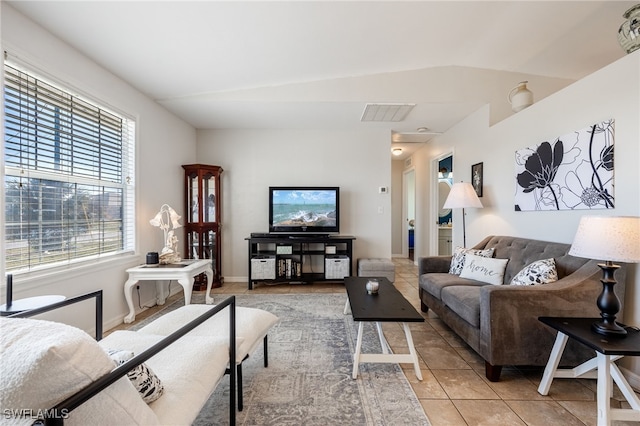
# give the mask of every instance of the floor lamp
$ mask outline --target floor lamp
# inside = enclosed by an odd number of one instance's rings
[[[443,206],[443,208],[447,209],[462,208],[463,239],[463,246],[466,247],[465,213],[464,208],[483,208],[481,201],[480,201],[474,188],[470,183],[461,182],[459,183],[454,183],[451,188],[450,192]]]

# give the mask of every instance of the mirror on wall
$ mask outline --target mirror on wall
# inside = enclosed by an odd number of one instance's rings
[[[448,220],[451,216],[451,208],[444,209],[443,206],[449,194],[452,185],[450,181],[446,179],[440,179],[438,183],[438,188],[439,210],[438,216],[439,218],[439,223],[448,223]],[[447,220],[446,222],[442,222],[443,218]]]

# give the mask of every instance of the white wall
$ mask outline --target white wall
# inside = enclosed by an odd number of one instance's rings
[[[581,216],[590,214],[640,216],[640,100],[640,50],[536,103],[532,106],[490,127],[488,106],[472,115],[414,155],[414,163],[423,177],[418,179],[418,195],[432,190],[432,183],[427,170],[433,160],[446,151],[454,149],[455,181],[470,181],[470,165],[480,162],[484,162],[484,184],[483,209],[467,209],[467,245],[471,246],[488,235],[512,235],[558,242],[571,243]],[[536,145],[609,118],[615,118],[615,210],[522,212],[514,212],[515,178],[515,150]],[[632,265],[627,275],[624,320],[628,324],[640,326],[640,278],[637,265]],[[418,205],[420,218],[427,221],[432,213],[429,200],[425,199]],[[624,364],[640,376],[640,360],[633,358]],[[454,226],[454,245],[462,245],[462,231],[460,226]],[[454,225],[460,223],[462,213],[454,210]],[[419,255],[423,256],[431,252],[421,246]],[[418,241],[430,235],[424,233]]]
[[[389,192],[379,195],[378,187],[391,187],[391,162],[389,158],[390,136],[388,131],[374,130],[354,132],[345,131],[263,130],[198,130],[198,163],[220,165],[224,170],[222,178],[223,194],[223,246],[222,273],[226,281],[243,281],[247,279],[247,237],[253,232],[268,232],[268,187],[281,185],[340,186],[341,206],[340,226],[341,234],[355,236],[354,257],[391,257],[391,200]]]
[[[1,2],[2,47],[12,56],[19,58],[59,81],[71,86],[80,92],[106,103],[116,110],[134,117],[137,121],[137,172],[134,180],[137,196],[136,229],[137,249],[135,254],[106,261],[98,261],[73,270],[64,270],[27,279],[23,276],[14,276],[14,299],[45,294],[58,294],[72,296],[99,289],[104,290],[104,309],[105,329],[119,324],[128,312],[123,295],[123,285],[126,279],[125,269],[144,262],[143,255],[148,251],[159,251],[163,244],[161,232],[147,223],[165,202],[182,211],[183,202],[183,171],[180,164],[195,162],[195,130],[123,81],[53,36],[9,6],[6,2]],[[89,330],[92,326],[92,305],[68,308],[71,313],[65,322],[73,323],[82,317],[87,321],[75,324]],[[153,298],[155,285],[141,285],[142,304],[149,303]],[[0,229],[4,229],[4,214],[0,220]],[[134,293],[134,300],[137,307],[138,301]],[[5,294],[3,285],[1,295]],[[1,272],[4,277],[4,265]]]

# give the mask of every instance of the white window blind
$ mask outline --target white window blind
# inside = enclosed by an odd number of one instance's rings
[[[134,250],[134,189],[133,182],[135,122],[109,111],[10,65],[5,64],[4,108],[5,130],[5,254],[7,271],[29,270]]]

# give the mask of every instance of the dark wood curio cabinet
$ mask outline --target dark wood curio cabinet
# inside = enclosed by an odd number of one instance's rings
[[[198,164],[182,165],[185,171],[185,231],[186,249],[185,258],[192,259],[211,259],[213,274],[212,288],[220,287],[223,283],[221,272],[221,224],[222,206],[221,177],[223,169],[218,166]],[[206,290],[206,274],[202,274],[195,279],[194,290]]]

